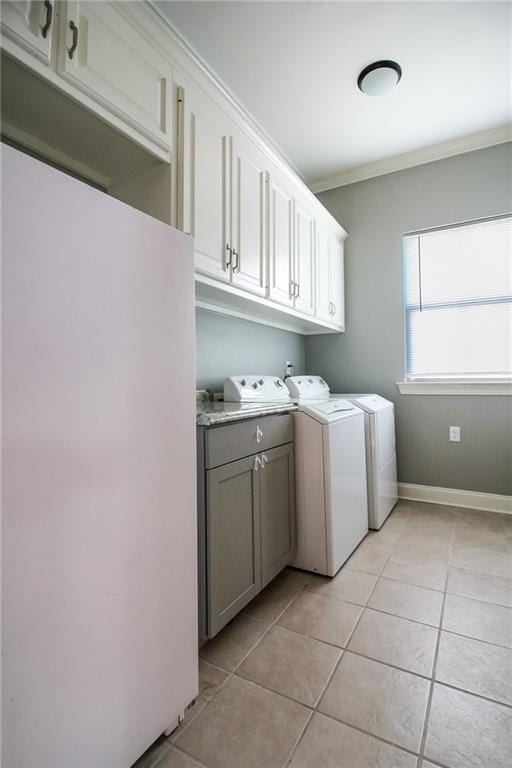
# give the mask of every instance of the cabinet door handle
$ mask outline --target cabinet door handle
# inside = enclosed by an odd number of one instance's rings
[[[262,465],[262,462],[259,456],[256,455],[254,460],[254,464],[253,471],[258,471],[260,466]]]
[[[78,27],[73,21],[69,21],[69,28],[72,32],[72,42],[71,46],[68,50],[68,56],[71,61],[78,45]]]
[[[334,302],[332,305],[332,314],[335,315],[336,311],[336,305]]]
[[[53,8],[50,0],[44,0],[44,6],[46,9],[46,19],[44,24],[41,28],[41,33],[43,38],[46,38],[52,23],[53,12]]]
[[[256,439],[257,443],[260,443],[263,437],[263,432],[259,426],[257,426],[256,433]]]
[[[233,267],[233,272],[239,271],[239,265],[240,261],[238,252],[234,249],[233,250],[233,254],[235,258],[235,263]]]
[[[232,260],[232,254],[233,252],[228,243],[226,246],[226,250],[227,250],[229,254],[229,258],[226,259],[226,269],[227,269],[231,266]]]
[[[290,297],[294,297],[295,295],[295,283],[294,281],[290,281]]]
[[[268,463],[268,459],[264,453],[263,452],[261,459],[261,465],[263,469]]]
[[[300,296],[300,283],[296,283],[296,295],[295,293],[296,298],[299,298]]]

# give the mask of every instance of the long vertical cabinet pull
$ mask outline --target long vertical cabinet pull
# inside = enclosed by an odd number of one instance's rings
[[[238,270],[239,272],[240,264],[240,257],[238,252],[234,249],[233,250],[233,255],[235,259],[233,267],[233,271],[235,274]]]
[[[234,252],[232,248],[227,243],[226,245],[226,249],[229,254],[229,258],[226,259],[226,270],[227,268],[228,270],[232,263],[232,257]]]
[[[69,28],[72,32],[72,43],[68,51],[68,56],[71,61],[78,45],[78,27],[72,19],[69,23]]]
[[[44,6],[46,10],[46,17],[45,24],[41,28],[41,33],[43,38],[46,38],[50,29],[52,22],[53,14],[53,10],[52,3],[48,0],[44,0]]]

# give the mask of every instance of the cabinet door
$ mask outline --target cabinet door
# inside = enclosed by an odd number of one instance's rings
[[[295,204],[295,260],[294,279],[296,286],[295,308],[299,311],[306,314],[313,314],[315,310],[314,279],[314,220],[302,206]]]
[[[292,288],[293,272],[293,196],[277,183],[270,174],[268,181],[269,219],[268,233],[269,239],[269,298],[287,306],[293,306],[294,301]]]
[[[330,260],[330,237],[322,228],[316,225],[316,280],[317,296],[316,315],[318,318],[327,322],[332,322],[332,316]]]
[[[170,149],[171,139],[170,66],[158,51],[124,14],[123,3],[97,2],[82,0],[70,0],[62,6],[62,24],[58,50],[58,62],[59,74],[93,99],[166,149]]]
[[[333,324],[343,329],[345,324],[344,297],[344,249],[343,242],[335,239],[331,237],[330,246],[330,262],[331,284],[332,320]]]
[[[261,541],[262,579],[262,587],[269,583],[291,560],[294,554],[296,537],[295,519],[294,451],[292,442],[265,452],[262,456],[263,466],[260,472]]]
[[[266,181],[265,157],[245,139],[236,137],[232,139],[231,165],[232,193],[231,244],[235,251],[233,259],[232,282],[239,287],[260,295],[265,295],[265,203]]]
[[[262,470],[255,470],[255,457],[253,456],[207,471],[207,525],[208,633],[211,638],[242,609],[261,590],[260,506],[259,489],[259,477]]]
[[[229,248],[229,127],[222,117],[210,104],[191,88],[186,88],[183,92],[183,135],[182,139],[183,183],[183,230],[194,237],[196,271],[226,282],[230,280]]]
[[[2,32],[21,47],[44,62],[49,63],[50,58],[52,35],[55,22],[55,0],[44,2],[40,0],[33,1],[29,0],[2,0],[2,15],[1,24]]]

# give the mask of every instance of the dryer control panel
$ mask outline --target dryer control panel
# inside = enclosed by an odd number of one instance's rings
[[[286,378],[286,385],[292,398],[299,400],[303,400],[326,399],[330,393],[330,389],[327,383],[320,376],[312,375],[303,375],[301,376],[294,376]]]

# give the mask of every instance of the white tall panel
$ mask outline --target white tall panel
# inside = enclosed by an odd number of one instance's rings
[[[294,278],[296,285],[295,309],[307,314],[313,314],[315,310],[314,275],[314,222],[308,211],[296,203],[295,208],[295,265]]]
[[[4,148],[2,185],[3,513],[3,764],[12,768],[127,768],[177,718],[197,693],[197,607],[195,463],[194,278],[191,238],[67,176],[9,148]]]
[[[234,249],[232,278],[235,285],[260,295],[265,295],[265,201],[266,195],[265,170],[266,162],[263,155],[245,139],[240,136],[232,139],[231,145],[232,191],[232,228],[231,241]]]
[[[204,274],[226,282],[230,280],[230,244],[229,240],[230,224],[229,145],[229,127],[208,102],[195,92],[187,89],[184,93],[183,128],[183,229],[194,238],[196,270]]]
[[[269,208],[269,298],[288,306],[292,306],[294,301],[292,284],[293,276],[293,196],[277,183],[271,174],[268,182]]]

